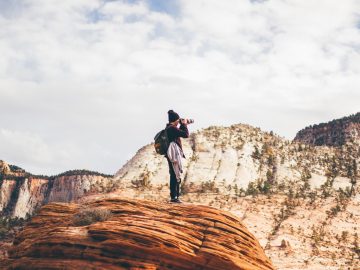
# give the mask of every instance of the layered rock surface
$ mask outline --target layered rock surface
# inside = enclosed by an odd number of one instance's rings
[[[75,204],[53,203],[44,206],[40,211],[17,237],[12,248],[9,252],[9,258],[0,264],[1,269],[180,269],[253,269],[274,269],[271,263],[254,237],[245,227],[238,218],[229,213],[205,206],[163,204],[154,202],[115,198],[101,200],[94,200],[82,205]],[[112,214],[108,220],[91,224],[86,226],[74,226],[74,216],[85,207],[92,209],[109,209]]]

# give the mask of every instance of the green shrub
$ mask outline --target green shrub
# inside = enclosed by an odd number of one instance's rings
[[[0,227],[0,240],[3,240],[5,237],[6,239],[6,237],[8,233],[8,229],[4,227]]]
[[[26,219],[15,217],[13,218],[5,216],[0,216],[0,236],[0,240],[2,240],[9,236],[13,234],[15,228],[22,228],[25,224],[28,218]],[[4,214],[0,212],[0,215],[2,215]]]
[[[85,209],[81,209],[78,213],[74,215],[73,220],[73,224],[76,226],[85,226],[94,223],[108,220],[111,216],[111,211],[107,209],[101,208],[83,208]]]
[[[205,182],[202,182],[200,188],[199,193],[206,193],[208,192],[219,193],[219,188],[216,187],[216,185],[215,180],[209,180]]]
[[[259,150],[257,146],[255,146],[254,152],[253,152],[251,156],[252,156],[252,158],[256,159],[260,159],[261,157],[260,151]]]
[[[258,193],[259,195],[258,185],[254,182],[249,182],[248,186],[245,192],[245,195],[249,195],[256,196]]]
[[[145,171],[140,174],[139,179],[133,180],[131,181],[132,185],[136,188],[146,188],[150,187],[150,173],[146,168]]]

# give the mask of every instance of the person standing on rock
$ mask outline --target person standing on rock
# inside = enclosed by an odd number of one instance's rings
[[[166,126],[167,135],[170,146],[173,141],[180,148],[182,157],[185,158],[185,157],[182,151],[181,137],[184,138],[189,138],[189,132],[187,126],[189,122],[187,119],[180,119],[179,115],[172,110],[168,110],[168,119],[169,123]],[[180,185],[181,181],[174,169],[174,164],[170,159],[168,154],[164,155],[167,159],[169,167],[170,179],[170,195],[171,199],[170,202],[181,203],[179,198],[180,192]],[[180,128],[178,126],[180,122]]]

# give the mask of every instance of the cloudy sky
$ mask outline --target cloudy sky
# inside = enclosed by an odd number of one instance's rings
[[[55,174],[72,169],[89,169],[113,174],[144,145],[150,143],[155,135],[166,123],[168,110],[173,109],[183,117],[195,118],[195,122],[189,130],[196,130],[213,125],[229,125],[237,123],[246,123],[291,139],[299,129],[311,124],[323,122],[358,112],[360,101],[360,1],[356,0],[266,0],[149,0],[145,1],[63,0],[0,0],[0,159],[22,167],[31,172],[41,174]]]

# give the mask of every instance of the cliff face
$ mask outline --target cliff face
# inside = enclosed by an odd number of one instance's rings
[[[354,142],[360,145],[360,113],[335,120],[329,122],[311,126],[304,129],[298,132],[294,140],[308,144],[320,146],[321,145],[335,146],[339,146],[343,145],[348,142]]]
[[[68,176],[61,176],[54,179],[51,185],[51,190],[48,197],[48,202],[67,202],[78,199],[86,195],[94,193],[102,193],[108,191],[112,188],[113,180],[111,177],[107,177],[92,175],[72,175]]]
[[[46,192],[48,188],[49,184],[48,183],[49,181],[45,179],[33,178],[24,178],[16,180],[16,184],[14,190],[13,190],[9,201],[8,197],[3,199],[8,200],[8,206],[4,212],[8,213],[10,215],[18,217],[24,217],[28,214],[30,215],[43,204],[46,198]]]
[[[114,198],[91,201],[84,205],[54,203],[46,205],[42,209],[16,238],[13,247],[9,252],[9,258],[0,263],[1,269],[142,269],[175,269],[182,270],[205,269],[229,269],[269,270],[274,268],[255,238],[245,227],[239,219],[229,213],[205,206],[187,205],[175,205],[136,200]],[[82,226],[74,224],[74,218],[84,207],[89,210],[106,210],[111,211],[111,215],[106,220]]]
[[[0,171],[3,171],[0,175],[0,212],[8,216],[19,217],[23,218],[31,214],[45,203],[52,202],[68,202],[89,194],[105,192],[111,188],[113,183],[112,178],[99,175],[86,174],[82,175],[76,174],[72,174],[55,177],[37,177],[20,170],[12,171],[7,163],[1,160]]]

